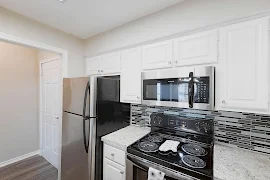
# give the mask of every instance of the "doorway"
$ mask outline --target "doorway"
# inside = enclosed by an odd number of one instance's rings
[[[55,78],[53,78],[46,76],[44,80],[46,85],[43,86],[48,86],[47,91],[44,96],[50,100],[44,101],[47,106],[47,114],[45,115],[40,114],[38,119],[40,122],[38,126],[39,133],[40,134],[36,136],[39,138],[39,145],[37,151],[28,153],[21,156],[10,159],[4,162],[0,162],[0,168],[21,160],[26,159],[35,155],[40,155],[44,156],[46,160],[56,167],[60,169],[61,157],[61,148],[60,144],[61,136],[62,115],[61,111],[62,107],[62,95],[61,97],[62,89],[62,79],[64,74],[66,74],[66,68],[67,60],[67,51],[62,49],[45,45],[44,44],[30,41],[29,40],[19,39],[13,36],[2,34],[0,38],[0,42],[4,42],[16,45],[20,45],[25,47],[32,48],[38,50],[51,52],[58,55],[52,58],[46,58],[44,61],[40,62],[39,68],[40,72],[40,81],[39,85],[40,95],[39,93],[40,101],[38,107],[40,113],[41,111],[43,102],[42,101],[42,80],[41,75],[55,73],[58,71],[58,77],[59,83],[55,82]],[[55,118],[52,120],[48,120],[49,115]],[[57,64],[56,70],[55,67],[49,68],[53,66],[52,64]],[[16,78],[17,77],[13,76],[14,81],[16,85]],[[16,89],[18,90],[16,95],[20,94],[20,89]],[[60,171],[58,171],[58,179],[60,179]],[[22,108],[27,107],[27,100],[25,104]],[[15,142],[20,144],[24,145],[23,142]],[[56,93],[51,92],[55,90],[59,92]],[[56,101],[60,102],[59,103],[57,108]],[[29,91],[28,96],[32,95]],[[44,121],[43,121],[42,117],[45,116]],[[19,149],[24,148],[21,145]],[[56,94],[60,95],[56,98]],[[47,129],[43,128],[47,125]],[[60,85],[56,88],[57,84]],[[57,115],[56,111],[59,111]],[[41,71],[43,68],[44,72]],[[26,97],[27,93],[24,94]],[[54,61],[58,63],[54,63]],[[53,103],[50,101],[54,101]],[[52,105],[50,106],[50,102]],[[24,124],[27,126],[28,124]],[[45,136],[46,130],[47,132]],[[56,75],[53,76],[56,77]],[[51,97],[54,96],[54,98]],[[47,144],[44,143],[47,142]]]

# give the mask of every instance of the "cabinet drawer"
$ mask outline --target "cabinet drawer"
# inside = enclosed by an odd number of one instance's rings
[[[105,144],[104,145],[104,157],[105,157],[115,162],[124,166],[125,166],[126,155],[124,151],[118,149]]]

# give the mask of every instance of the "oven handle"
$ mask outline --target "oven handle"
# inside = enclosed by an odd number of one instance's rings
[[[190,72],[189,75],[190,80],[188,86],[188,94],[189,108],[193,108],[194,98],[194,77],[193,72]]]
[[[199,180],[199,179],[192,177],[189,176],[185,174],[173,170],[157,164],[152,162],[145,159],[143,159],[134,155],[128,154],[127,155],[127,167],[130,167],[135,166],[139,168],[145,170],[143,171],[148,171],[148,168],[151,167],[160,171],[164,173],[165,173],[166,176],[174,179],[189,180]],[[127,180],[129,180],[128,177]]]

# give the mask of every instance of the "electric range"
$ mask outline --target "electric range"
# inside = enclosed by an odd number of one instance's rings
[[[150,116],[151,120],[151,132],[127,148],[127,180],[147,180],[147,174],[149,167],[157,169],[165,173],[165,179],[170,180],[178,179],[185,180],[198,179],[205,180],[209,180],[213,179],[213,120],[207,119],[189,118],[171,115],[166,115],[162,113],[154,113]],[[176,143],[177,149],[174,150],[163,148],[165,142],[167,143]]]

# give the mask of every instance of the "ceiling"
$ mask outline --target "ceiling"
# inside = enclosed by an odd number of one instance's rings
[[[83,39],[85,39],[118,26],[155,12],[183,1],[184,0],[68,0],[64,3],[62,3],[57,0],[0,0],[0,6],[40,22]]]

